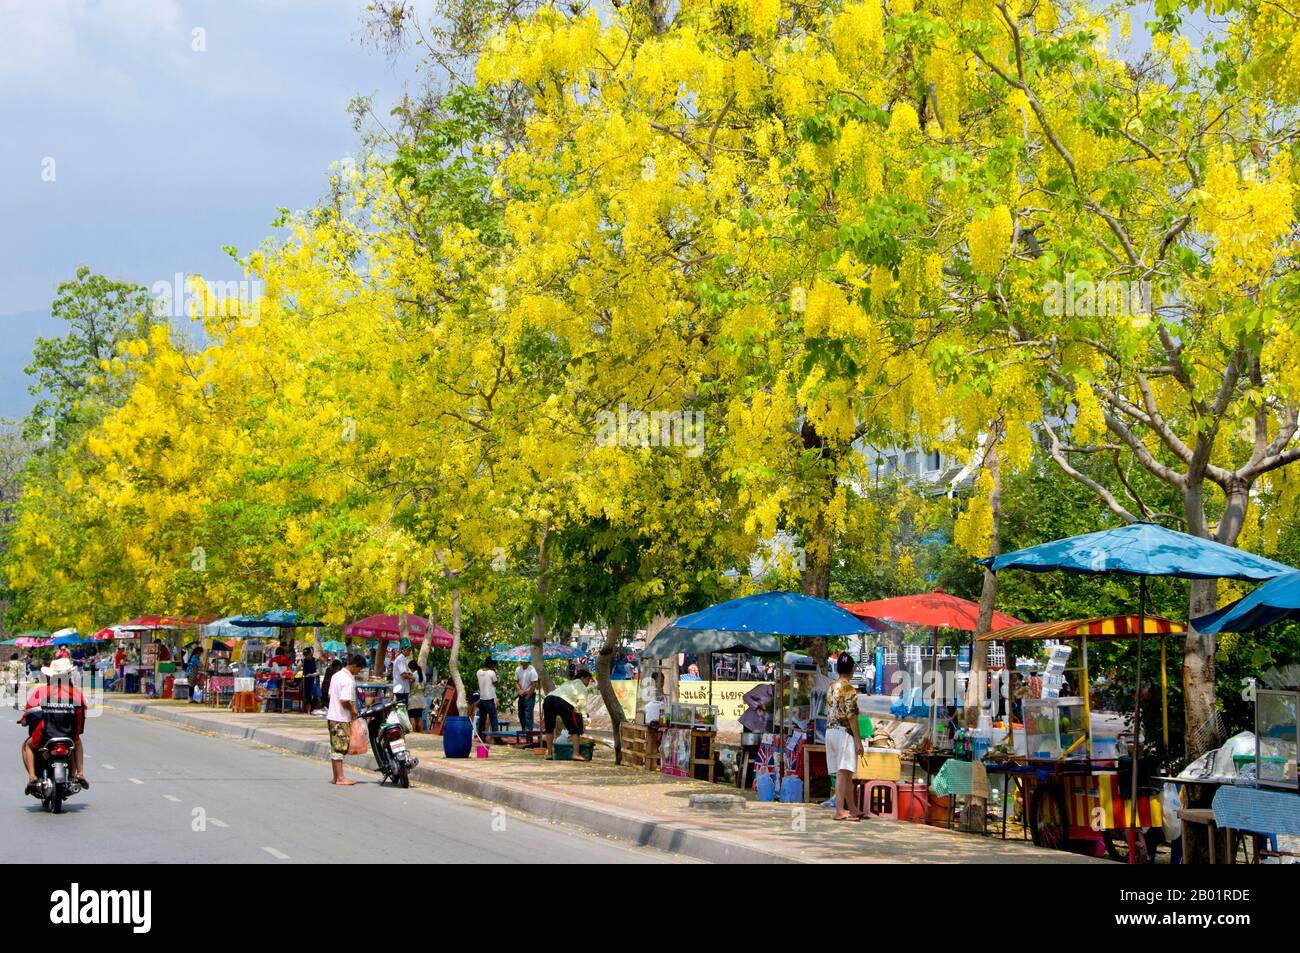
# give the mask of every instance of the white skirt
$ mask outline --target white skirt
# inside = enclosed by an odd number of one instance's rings
[[[836,771],[846,771],[855,772],[857,768],[857,756],[854,738],[850,732],[840,726],[830,726],[825,733],[826,754],[828,771],[833,775]]]

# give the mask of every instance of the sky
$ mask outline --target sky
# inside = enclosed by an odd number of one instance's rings
[[[0,417],[19,418],[32,406],[23,372],[35,336],[61,333],[47,313],[56,286],[80,266],[149,287],[180,272],[225,281],[243,278],[222,246],[248,251],[274,232],[270,225],[280,207],[308,208],[322,195],[329,164],[354,152],[359,141],[346,108],[355,95],[372,95],[383,113],[417,75],[413,56],[392,60],[364,40],[364,0],[0,0]]]
[[[327,166],[355,150],[358,140],[346,110],[354,95],[372,95],[382,115],[418,73],[413,53],[392,60],[364,40],[365,0],[0,0],[0,418],[22,418],[33,404],[24,374],[34,337],[63,334],[47,311],[56,287],[80,266],[151,288],[181,272],[227,283],[243,277],[222,246],[249,251],[271,233],[278,208],[307,209],[323,194]],[[1132,6],[1136,53],[1149,46],[1140,24],[1150,17],[1150,0]]]

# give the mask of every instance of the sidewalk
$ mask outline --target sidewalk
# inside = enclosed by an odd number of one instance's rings
[[[489,759],[444,759],[440,736],[409,734],[408,745],[421,760],[411,777],[416,784],[437,787],[525,812],[543,820],[570,824],[595,833],[711,862],[779,863],[788,862],[929,863],[1104,863],[1069,853],[1036,848],[1026,842],[974,836],[916,824],[878,820],[855,823],[834,822],[831,810],[815,805],[764,803],[733,787],[677,779],[614,765],[612,750],[598,746],[595,762],[549,762],[523,751],[494,745]],[[323,760],[328,758],[328,741],[323,718],[298,714],[239,714],[188,703],[106,695],[104,708],[118,714],[150,717],[220,736],[246,739]],[[693,793],[743,793],[749,800],[744,810],[716,811],[688,807],[688,796]],[[373,770],[372,755],[349,757],[348,764]]]

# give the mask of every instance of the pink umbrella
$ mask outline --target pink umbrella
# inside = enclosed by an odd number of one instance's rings
[[[31,637],[20,637],[15,640],[14,644],[16,647],[25,649],[34,648],[45,647],[51,644],[51,640]]]
[[[342,630],[344,636],[389,641],[400,639],[400,617],[396,614],[383,614],[368,617],[348,624]],[[410,640],[414,645],[422,643],[429,628],[427,619],[412,615],[407,617],[407,627]],[[451,647],[452,637],[444,628],[434,625],[431,645],[439,647]]]

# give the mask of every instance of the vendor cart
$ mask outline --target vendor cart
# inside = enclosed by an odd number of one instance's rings
[[[1100,856],[1103,851],[1113,859],[1127,859],[1128,847],[1125,832],[1131,820],[1130,758],[1092,735],[1088,642],[1137,638],[1139,617],[1121,616],[1019,625],[979,637],[984,641],[1077,641],[1079,649],[1076,670],[1081,696],[1023,700],[1024,756],[999,759],[990,764],[990,771],[1007,777],[1009,786],[1021,788],[1026,827],[1036,845]],[[1152,859],[1162,821],[1159,788],[1148,783],[1138,787],[1136,826],[1143,834],[1139,858]],[[1149,615],[1144,618],[1143,635],[1161,637],[1162,724],[1167,732],[1167,683],[1164,673],[1163,637],[1186,632],[1186,625]],[[1143,758],[1138,762],[1139,777],[1152,778],[1159,766],[1157,757]]]

